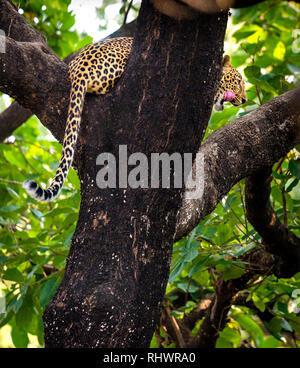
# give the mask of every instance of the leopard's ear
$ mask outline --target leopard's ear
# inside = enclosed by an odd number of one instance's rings
[[[230,66],[231,64],[231,59],[229,55],[225,55],[223,58],[223,67]]]

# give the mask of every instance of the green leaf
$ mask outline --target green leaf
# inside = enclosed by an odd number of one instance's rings
[[[266,306],[264,302],[255,294],[252,297],[252,299],[254,303],[255,306],[262,312],[264,312],[266,308]]]
[[[239,332],[235,329],[226,326],[220,333],[216,344],[216,348],[225,348],[227,347],[232,348],[238,348],[241,342],[241,336]]]
[[[38,221],[43,222],[43,216],[42,212],[34,208],[30,208],[30,211],[31,213]]]
[[[260,27],[255,25],[250,24],[245,26],[244,26],[239,29],[235,32],[233,33],[233,37],[235,37],[237,41],[239,41],[243,39],[245,39],[259,31],[260,31]]]
[[[231,266],[226,268],[223,273],[223,277],[224,281],[227,281],[231,279],[236,279],[240,277],[244,274],[245,270],[245,265],[241,264],[237,264],[239,265],[233,263]]]
[[[274,337],[272,336],[267,336],[264,340],[260,345],[260,348],[277,348],[280,344],[281,346],[281,342]]]
[[[235,116],[238,110],[238,108],[236,107],[228,107],[230,108],[226,108],[221,112],[215,112],[212,116],[210,121],[208,125],[212,128],[220,127],[217,125],[224,121],[226,122],[228,121],[230,117]]]
[[[8,186],[6,189],[7,189],[7,190],[13,198],[20,198],[19,194],[13,190],[13,189]]]
[[[252,66],[249,66],[244,69],[244,73],[246,77],[250,80],[254,78],[259,78],[261,75],[260,67],[259,67],[255,65],[250,65]]]
[[[288,180],[285,187],[285,190],[288,194],[288,192],[292,191],[292,190],[299,182],[299,180],[297,179],[293,179],[295,180]]]
[[[75,230],[72,230],[67,236],[64,241],[64,245],[66,246],[70,246],[72,238],[74,234]]]
[[[5,206],[1,208],[0,207],[0,212],[11,212],[19,210],[20,207],[16,205],[8,205],[6,206]]]
[[[199,286],[189,280],[184,280],[177,283],[176,284],[177,287],[185,292],[188,292],[193,293],[198,291],[199,290]]]
[[[260,347],[264,341],[264,337],[263,333],[261,329],[253,319],[249,316],[241,314],[238,314],[235,318],[242,328],[249,332],[255,343],[256,347]]]
[[[267,326],[270,332],[276,336],[280,337],[278,333],[280,332],[282,328],[281,323],[281,317],[275,316],[277,317],[273,317],[269,323],[267,323]]]
[[[61,278],[56,278],[54,277],[45,283],[41,291],[40,296],[40,303],[42,307],[46,307],[46,306],[50,301],[54,295],[61,281]]]
[[[33,318],[34,312],[33,306],[34,304],[32,297],[32,296],[33,295],[28,292],[24,298],[22,305],[18,311],[15,318],[17,328],[18,327],[24,330],[28,330],[31,324]]]
[[[186,264],[184,261],[180,261],[172,270],[169,277],[168,283],[171,284],[172,284],[181,273]]]
[[[16,268],[10,268],[6,270],[3,275],[3,279],[12,281],[17,282],[19,283],[24,282],[24,277],[22,273]]]
[[[273,56],[277,59],[281,61],[283,61],[285,56],[286,50],[284,43],[281,41],[279,41],[276,46],[273,53]]]
[[[216,346],[214,347],[219,348],[228,349],[233,348],[233,344],[228,340],[222,336],[219,336],[216,342]]]
[[[16,348],[27,348],[29,341],[29,339],[26,332],[21,328],[18,327],[14,325],[12,328],[11,335],[12,341]]]
[[[300,161],[292,160],[290,160],[288,167],[289,171],[299,180],[300,180]]]
[[[290,197],[295,201],[299,201],[300,199],[300,188],[299,181],[295,184],[297,185],[293,185],[292,189],[289,192]],[[295,206],[295,211],[297,214],[297,209]]]
[[[293,329],[289,323],[286,319],[282,318],[280,322],[280,324],[282,328],[283,329],[289,332],[293,332]]]
[[[70,29],[75,23],[75,16],[70,13],[65,13],[63,17],[62,23],[63,23],[60,29],[61,31],[65,31]]]
[[[252,242],[244,246],[240,246],[237,251],[235,251],[231,254],[235,257],[239,257],[245,254],[255,248],[258,245],[254,242]]]
[[[210,258],[210,255],[209,255],[205,257],[200,257],[200,260],[193,265],[189,272],[188,276],[191,277],[196,273],[202,269],[206,265]]]

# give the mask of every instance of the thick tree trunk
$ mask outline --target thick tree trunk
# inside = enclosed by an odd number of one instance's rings
[[[78,145],[77,163],[81,183],[82,199],[78,223],[69,254],[64,278],[54,298],[47,307],[44,315],[45,329],[45,342],[47,347],[145,347],[149,345],[160,310],[168,278],[177,214],[182,202],[182,189],[132,189],[128,187],[113,189],[99,189],[96,184],[97,167],[96,158],[102,152],[109,152],[118,157],[120,145],[127,145],[128,153],[141,152],[147,156],[150,164],[150,154],[156,152],[178,153],[197,152],[210,115],[217,81],[220,76],[220,69],[227,18],[227,14],[201,15],[195,21],[177,22],[154,11],[148,1],[144,1],[140,11],[133,48],[125,73],[113,91],[103,97],[91,96],[86,97],[80,141]]]

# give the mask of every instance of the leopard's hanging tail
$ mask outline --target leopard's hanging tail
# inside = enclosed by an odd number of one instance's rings
[[[57,197],[61,190],[66,178],[74,157],[74,153],[75,149],[80,126],[81,116],[83,108],[85,95],[87,88],[87,83],[85,80],[81,80],[80,86],[77,81],[73,81],[70,96],[70,100],[68,112],[68,115],[63,143],[62,153],[56,174],[49,188],[43,190],[34,180],[27,180],[23,183],[23,187],[26,189],[30,196],[39,201],[52,201]]]

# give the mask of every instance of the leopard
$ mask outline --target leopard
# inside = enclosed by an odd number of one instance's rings
[[[247,98],[245,86],[245,82],[240,72],[236,68],[232,66],[231,61],[231,57],[228,55],[224,55],[222,63],[222,77],[218,87],[217,93],[215,94],[214,103],[214,107],[216,111],[222,111],[224,107],[224,102],[229,101],[233,105],[237,107],[247,102]]]
[[[124,72],[132,48],[133,38],[129,37],[119,37],[90,44],[80,52],[70,63],[68,67],[68,74],[71,84],[69,105],[60,161],[55,175],[50,185],[47,189],[43,189],[34,180],[27,180],[22,184],[30,196],[37,200],[46,202],[54,200],[60,193],[72,164],[81,122],[81,117],[86,93],[92,93],[98,95],[103,95],[111,91]],[[244,89],[244,82],[241,75],[230,63],[230,56],[225,56],[223,62],[223,74],[214,103],[217,111],[222,110],[224,102],[228,101],[237,107],[246,101],[246,97]]]

